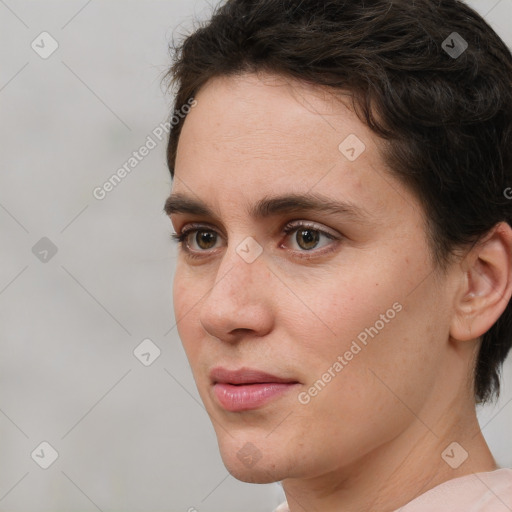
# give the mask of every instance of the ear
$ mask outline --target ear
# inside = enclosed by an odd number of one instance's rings
[[[512,229],[506,222],[500,222],[480,241],[473,247],[464,259],[461,265],[462,277],[460,287],[455,299],[455,313],[451,323],[450,332],[451,337],[457,340],[465,341],[475,339],[486,333],[493,326],[505,309],[512,295]]]

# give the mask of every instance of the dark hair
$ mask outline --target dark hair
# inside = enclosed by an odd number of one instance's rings
[[[210,78],[253,72],[267,72],[330,88],[342,94],[350,93],[357,115],[385,142],[382,156],[396,177],[416,195],[424,208],[432,255],[439,268],[444,269],[456,251],[474,244],[500,221],[512,222],[512,204],[504,192],[512,183],[512,55],[504,43],[482,17],[462,2],[455,0],[375,0],[356,1],[335,0],[229,0],[214,11],[211,17],[178,44],[171,44],[173,63],[167,75],[170,85],[176,87],[175,110],[185,105]],[[490,330],[483,335],[474,376],[475,396],[480,403],[499,395],[499,369],[512,345],[512,309],[510,304]],[[180,119],[170,132],[167,153],[168,165],[173,178],[177,147],[184,120]]]

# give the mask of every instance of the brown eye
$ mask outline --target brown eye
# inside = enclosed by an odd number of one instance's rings
[[[210,249],[215,246],[217,238],[217,234],[211,231],[203,231],[197,230],[194,238],[197,245],[201,250],[206,250]]]
[[[282,229],[287,236],[289,247],[294,252],[297,257],[304,257],[311,258],[315,256],[320,256],[329,252],[329,247],[333,250],[337,247],[341,239],[339,234],[331,233],[326,229],[323,229],[315,224],[304,221],[296,221],[288,224]]]
[[[316,247],[320,239],[320,235],[318,230],[310,229],[299,229],[296,234],[296,241],[299,247],[305,250],[310,250]]]

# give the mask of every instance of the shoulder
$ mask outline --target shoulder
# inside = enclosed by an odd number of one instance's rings
[[[510,512],[512,508],[512,469],[502,468],[488,472],[475,473],[444,482],[423,494],[400,509],[401,512],[430,512],[434,507],[439,512]]]
[[[286,500],[285,502],[281,503],[273,512],[289,512],[289,510]]]
[[[431,512],[434,508],[438,512],[510,512],[512,508],[512,468],[502,468],[488,472],[475,473],[447,481],[426,492],[395,512]],[[290,512],[286,501],[278,506],[273,512]]]

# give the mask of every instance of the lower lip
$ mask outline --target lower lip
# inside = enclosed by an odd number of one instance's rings
[[[298,383],[260,383],[244,385],[236,385],[224,383],[217,383],[213,386],[216,397],[221,406],[228,411],[235,412],[256,409],[262,406],[273,399],[284,394]]]

